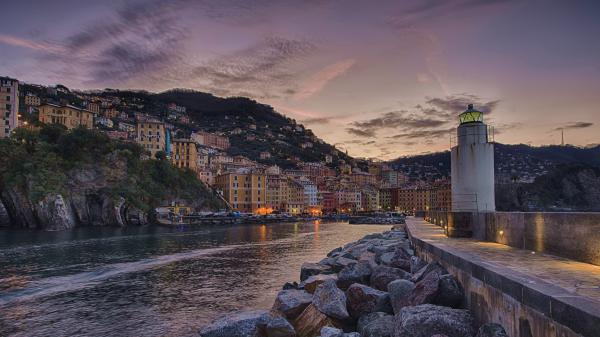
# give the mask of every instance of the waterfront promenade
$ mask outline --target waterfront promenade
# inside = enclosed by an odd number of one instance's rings
[[[467,288],[472,287],[473,292],[468,300],[472,306],[488,305],[497,307],[497,313],[505,327],[514,326],[512,336],[526,336],[528,332],[523,332],[523,319],[528,318],[526,330],[533,330],[533,336],[541,336],[540,332],[549,329],[553,331],[552,335],[559,335],[563,325],[584,336],[594,336],[600,333],[600,266],[584,263],[550,255],[515,248],[501,244],[465,238],[448,238],[441,227],[429,223],[419,218],[409,217],[406,222],[406,226],[413,243],[420,255],[431,258],[439,258],[448,269],[458,274]],[[481,288],[490,288],[483,292]]]

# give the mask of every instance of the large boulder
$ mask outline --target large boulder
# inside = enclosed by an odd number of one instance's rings
[[[389,266],[402,269],[410,273],[411,269],[411,267],[410,260],[412,256],[403,248],[402,247],[398,247],[394,252],[394,253],[389,262]]]
[[[412,276],[402,269],[396,268],[381,265],[374,268],[371,274],[370,281],[371,286],[375,288],[380,290],[387,291],[387,285],[391,282],[398,279],[408,279]]]
[[[314,275],[323,274],[330,274],[334,272],[330,266],[314,263],[303,263],[301,267],[300,280],[300,281],[304,281],[305,280],[309,277]]]
[[[317,287],[314,293],[312,303],[317,309],[328,316],[341,320],[349,319],[349,314],[346,307],[347,299],[345,293],[336,286],[336,282],[333,280],[326,280]]]
[[[348,254],[352,255],[353,258],[357,260],[359,259],[361,255],[371,247],[373,246],[373,244],[369,242],[364,242],[366,243],[360,243],[352,246],[345,250]]]
[[[508,335],[505,330],[500,324],[494,323],[488,323],[481,326],[478,331],[476,337],[508,337]]]
[[[294,327],[284,317],[278,316],[279,317],[274,317],[267,323],[266,328],[266,333],[267,337],[295,337],[296,333]]]
[[[298,337],[313,337],[318,336],[322,328],[327,326],[334,327],[341,327],[342,325],[340,321],[328,316],[317,309],[315,305],[311,304],[297,317],[293,324],[295,328]]]
[[[290,289],[280,291],[276,297],[273,307],[273,309],[283,314],[289,319],[295,319],[312,301],[312,295],[307,292],[303,290]]]
[[[433,301],[434,304],[455,308],[459,308],[462,307],[463,300],[464,296],[464,291],[462,287],[458,281],[455,277],[449,274],[444,274],[439,279],[439,290],[437,295]]]
[[[267,325],[272,316],[270,312],[265,310],[254,310],[256,311],[237,312],[229,314],[215,321],[209,325],[201,329],[199,333],[200,337],[254,337],[262,335],[261,328]]]
[[[415,288],[415,284],[408,280],[401,279],[390,282],[388,285],[388,291],[390,299],[394,314],[398,314],[403,307],[411,305],[410,296]]]
[[[447,272],[440,264],[436,262],[433,262],[426,265],[420,269],[415,273],[413,275],[411,279],[412,282],[416,283],[423,279],[425,277],[430,273],[436,273],[440,276],[444,274],[447,274]]]
[[[303,283],[304,288],[308,293],[313,294],[315,291],[318,285],[322,283],[327,280],[333,280],[337,282],[338,277],[334,274],[321,274],[317,275],[311,276],[310,277],[306,279]]]
[[[428,303],[432,303],[438,295],[439,291],[439,287],[440,275],[435,272],[431,272],[425,276],[422,280],[416,283],[414,288],[409,297],[409,301],[410,305],[419,305]]]
[[[346,292],[347,302],[347,308],[349,313],[353,318],[357,319],[365,314],[375,312],[381,312],[392,313],[392,309],[388,293],[372,288],[368,286],[356,283],[350,286]]]
[[[451,337],[473,337],[475,333],[473,325],[474,321],[473,317],[467,310],[455,309],[428,304],[422,305],[402,308],[399,314],[395,316],[394,331],[394,337],[430,337],[436,334],[442,334]]]
[[[383,313],[377,312],[364,315],[359,320],[357,326],[358,331],[362,337],[392,337],[394,328],[394,316]]]
[[[334,257],[338,255],[342,252],[342,247],[338,247],[330,251],[327,255],[327,257]]]
[[[331,267],[335,273],[339,272],[344,268],[350,265],[358,263],[358,261],[352,258],[350,258],[343,256],[339,256],[335,258],[336,259],[332,262]]]
[[[339,272],[337,284],[339,288],[345,290],[351,285],[355,283],[369,284],[369,281],[372,271],[371,265],[367,262],[361,262],[349,265],[345,267]]]

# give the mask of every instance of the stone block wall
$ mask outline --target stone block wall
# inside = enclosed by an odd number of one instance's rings
[[[499,243],[518,248],[560,256],[578,261],[600,265],[600,213],[536,212],[489,212],[485,213],[467,212],[452,212],[430,211],[424,215],[426,221],[444,228],[446,234],[450,237],[471,237],[479,240]]]

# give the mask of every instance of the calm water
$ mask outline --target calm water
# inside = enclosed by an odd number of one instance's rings
[[[180,229],[159,227],[123,229],[99,228],[87,228],[66,232],[44,232],[0,231],[0,336],[193,336],[201,326],[223,313],[238,309],[270,307],[277,292],[285,281],[299,280],[299,266],[306,261],[318,261],[331,249],[357,239],[369,233],[387,230],[390,226],[365,226],[336,223],[287,223],[279,224]]]

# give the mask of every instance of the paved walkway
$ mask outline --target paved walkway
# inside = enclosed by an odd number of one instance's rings
[[[417,218],[408,217],[407,222],[407,228],[412,236],[420,239],[434,246],[462,257],[469,261],[477,261],[489,268],[509,273],[511,277],[519,279],[524,283],[529,284],[535,288],[541,287],[545,293],[550,292],[552,296],[559,297],[584,297],[590,301],[599,304],[595,309],[600,308],[600,266],[575,261],[551,255],[531,252],[496,243],[478,241],[473,239],[455,238],[447,238],[441,228]]]

